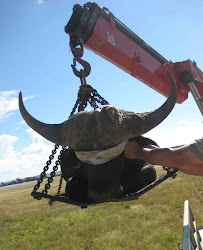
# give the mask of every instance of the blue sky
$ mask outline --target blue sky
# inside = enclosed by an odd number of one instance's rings
[[[69,48],[69,37],[63,30],[72,13],[72,6],[77,3],[83,5],[88,1],[62,0],[1,0],[0,5],[0,145],[0,182],[14,179],[20,177],[32,176],[40,173],[54,145],[38,135],[25,124],[19,112],[17,99],[19,91],[22,91],[26,107],[33,116],[46,123],[60,123],[67,119],[75,102],[80,83],[78,78],[73,73],[71,67],[73,57]],[[190,59],[196,61],[199,68],[203,70],[203,58],[202,47],[203,35],[202,31],[203,23],[202,15],[203,11],[203,0],[197,0],[174,0],[168,1],[132,0],[120,1],[122,0],[103,1],[95,1],[101,7],[106,7],[118,18],[153,48],[167,59],[176,62]],[[86,81],[91,85],[111,104],[122,109],[140,112],[152,110],[158,107],[167,99],[163,96],[90,51],[85,50],[84,57],[91,65],[92,70]],[[190,93],[188,100],[181,104],[177,104],[172,112],[163,123],[147,134],[162,146],[169,146],[187,143],[196,138],[202,136],[202,117]]]

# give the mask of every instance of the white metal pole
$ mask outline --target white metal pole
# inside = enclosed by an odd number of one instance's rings
[[[202,103],[199,99],[201,98],[197,89],[194,83],[195,82],[190,82],[187,84],[197,104],[199,108],[202,115],[203,115],[203,101]]]

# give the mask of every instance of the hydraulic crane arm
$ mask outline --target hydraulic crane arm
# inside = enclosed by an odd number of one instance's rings
[[[83,44],[86,48],[91,50],[117,66],[139,80],[143,82],[163,95],[168,96],[170,88],[166,72],[166,68],[173,75],[178,87],[178,95],[177,102],[181,103],[187,99],[189,90],[191,90],[196,101],[201,111],[203,112],[203,104],[197,99],[201,96],[203,96],[203,72],[197,67],[196,63],[189,60],[175,63],[168,61],[156,51],[147,44],[139,37],[122,23],[110,12],[105,8],[101,9],[96,3],[87,3],[82,7],[78,4],[74,6],[72,15],[68,23],[65,28],[65,32],[70,35],[70,42],[73,47]],[[194,85],[190,86],[192,82]]]

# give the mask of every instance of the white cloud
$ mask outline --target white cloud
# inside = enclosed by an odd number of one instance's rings
[[[23,120],[18,124],[21,125],[25,124],[27,123]]]
[[[15,136],[3,134],[4,135],[0,135],[0,150],[1,160],[5,160],[9,158],[9,157],[13,157],[15,155],[13,146],[13,142],[14,144],[17,140],[18,141],[19,138]]]
[[[179,123],[182,127],[187,127],[189,125],[189,121],[185,120],[180,120]]]
[[[11,115],[15,114],[15,112],[12,112],[18,109],[18,97],[17,99],[18,92],[17,90],[13,90],[11,91],[1,91],[0,94],[0,119],[5,118]],[[25,101],[29,99],[34,97],[32,96],[27,97],[23,98],[24,102]]]
[[[25,131],[30,135],[32,139],[32,143],[28,146],[23,149],[19,152],[15,151],[13,144],[20,139],[15,136],[7,135],[0,135],[0,154],[1,156],[0,161],[0,182],[2,182],[15,179],[19,177],[20,178],[37,175],[41,173],[50,154],[54,146],[45,144],[45,139],[39,135],[31,129]]]
[[[39,5],[43,4],[44,3],[46,2],[43,0],[36,0],[35,2]]]
[[[29,99],[31,99],[35,96],[31,96],[23,98],[23,101],[25,101]]]

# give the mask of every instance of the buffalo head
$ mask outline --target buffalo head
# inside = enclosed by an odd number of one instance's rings
[[[22,117],[31,128],[44,137],[58,145],[67,146],[71,147],[74,151],[86,151],[105,150],[114,147],[124,141],[143,134],[147,132],[162,122],[166,118],[173,108],[176,102],[177,94],[177,87],[171,75],[167,72],[171,85],[171,90],[168,98],[162,106],[153,111],[140,113],[131,112],[116,108],[110,105],[105,105],[93,110],[82,111],[74,115],[67,120],[60,124],[46,124],[37,120],[28,113],[24,106],[21,92],[19,95],[19,106]]]

